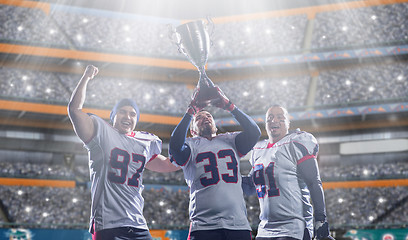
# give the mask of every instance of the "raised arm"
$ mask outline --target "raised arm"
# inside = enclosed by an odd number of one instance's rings
[[[72,123],[74,130],[79,138],[84,142],[88,141],[93,137],[94,133],[94,124],[92,118],[86,113],[82,111],[83,105],[85,101],[88,82],[96,76],[99,70],[95,66],[89,65],[84,72],[84,73],[72,94],[68,106],[68,115]]]
[[[189,158],[191,151],[190,147],[185,143],[189,126],[191,121],[194,114],[201,110],[204,106],[197,102],[196,97],[198,94],[199,89],[195,89],[192,99],[185,114],[180,122],[176,127],[172,133],[169,144],[169,153],[171,156],[171,161],[176,161],[177,165],[182,166],[186,164]]]
[[[236,107],[225,95],[219,87],[217,87],[218,91],[219,97],[216,102],[213,103],[214,106],[224,109],[230,112],[239,123],[244,130],[236,136],[235,142],[237,149],[241,155],[246,155],[253,147],[257,142],[261,136],[261,132],[259,128],[253,119]]]
[[[176,162],[178,164],[177,165],[181,166],[185,165],[189,158],[191,151],[190,147],[185,143],[187,134],[187,131],[192,118],[193,117],[189,113],[185,113],[185,114],[180,122],[176,127],[172,133],[171,136],[169,144],[169,155],[170,153],[172,159],[171,160]]]

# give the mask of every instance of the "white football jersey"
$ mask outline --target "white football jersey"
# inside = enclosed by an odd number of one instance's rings
[[[85,147],[88,151],[91,186],[91,200],[92,198],[90,230],[94,227],[94,231],[98,231],[103,229],[127,226],[144,229],[148,229],[143,213],[144,201],[142,194],[143,189],[142,178],[146,163],[161,153],[162,142],[158,137],[152,134],[144,132],[133,132],[129,135],[121,134],[104,120],[94,115],[92,115],[95,124],[96,134],[89,142],[85,143]]]
[[[235,145],[235,138],[238,133],[227,133],[218,135],[211,140],[201,137],[186,138],[186,142],[191,150],[191,154],[185,165],[181,166],[184,172],[185,179],[190,189],[190,197],[189,212],[191,223],[191,231],[218,229],[222,228],[234,230],[251,230],[247,217],[246,207],[243,195],[241,184],[242,180],[240,172],[240,157]]]
[[[250,161],[253,168],[253,179],[256,186],[260,207],[260,223],[258,229],[258,237],[278,237],[287,236],[299,239],[302,239],[305,227],[307,227],[310,233],[313,233],[313,211],[310,199],[310,193],[305,183],[298,174],[297,169],[298,164],[308,159],[317,157],[318,151],[318,144],[315,138],[310,134],[305,132],[297,131],[297,132],[289,134],[273,145],[267,140],[258,143],[253,149]]]

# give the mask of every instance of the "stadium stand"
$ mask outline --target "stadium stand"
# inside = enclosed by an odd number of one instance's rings
[[[60,31],[58,26],[42,11],[40,9],[19,7],[20,6],[4,5],[0,5],[0,42],[9,42],[42,46],[66,48],[69,48],[69,43],[62,32]]]
[[[343,48],[349,48],[367,46],[385,45],[403,43],[408,40],[406,20],[406,14],[408,7],[408,3],[396,3],[369,7],[365,7],[317,13],[314,22],[314,32],[312,40],[312,49],[320,51],[324,49]]]

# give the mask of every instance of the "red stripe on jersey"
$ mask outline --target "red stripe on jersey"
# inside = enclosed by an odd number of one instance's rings
[[[135,132],[132,131],[132,132],[125,134],[130,137],[135,137],[136,133],[135,135]]]
[[[149,160],[148,162],[149,162],[158,156],[158,154],[154,154]]]
[[[306,156],[305,156],[299,160],[298,159],[297,164],[299,164],[307,160],[312,158],[316,158],[316,156],[314,155],[308,155]]]
[[[252,149],[265,149],[272,148],[275,144],[276,143],[271,143],[269,141],[266,147],[255,147]]]
[[[244,154],[242,154],[237,150],[238,155],[240,158],[246,155]]]

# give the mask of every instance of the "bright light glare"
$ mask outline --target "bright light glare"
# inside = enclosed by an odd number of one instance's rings
[[[404,77],[403,75],[399,75],[397,78],[398,81],[402,81]]]
[[[220,40],[219,39],[218,44],[220,47],[224,47],[225,45],[225,41],[224,40]]]

